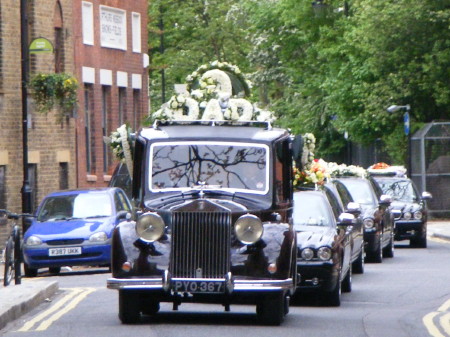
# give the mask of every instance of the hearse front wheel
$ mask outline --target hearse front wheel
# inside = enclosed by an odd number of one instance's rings
[[[134,324],[139,322],[140,318],[140,313],[141,309],[140,302],[141,296],[136,292],[123,290],[119,290],[119,318],[123,324]]]
[[[256,309],[257,315],[259,320],[262,324],[267,325],[278,326],[283,322],[286,311],[286,296],[284,292],[277,292],[262,296],[262,300],[257,304]]]

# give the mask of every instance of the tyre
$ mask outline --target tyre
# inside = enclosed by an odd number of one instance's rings
[[[142,307],[142,313],[145,315],[153,316],[154,315],[159,311],[160,307],[160,303],[157,301],[152,300],[152,299],[147,298],[145,299],[144,299]]]
[[[50,273],[53,274],[59,274],[61,270],[61,267],[50,267],[49,270]]]
[[[383,250],[383,257],[388,258],[393,258],[394,256],[394,238],[392,234],[389,243]]]
[[[357,259],[353,262],[352,267],[352,272],[356,274],[363,274],[364,272],[364,245],[361,249]]]
[[[5,251],[5,260],[4,273],[4,277],[3,282],[4,286],[8,286],[11,282],[14,277],[15,277],[14,254],[14,244],[12,238],[10,237],[7,242],[6,244]]]
[[[381,234],[379,237],[378,244],[375,250],[369,253],[366,253],[366,255],[369,263],[370,262],[377,263],[381,263],[382,261],[383,256],[382,243]]]
[[[347,292],[345,293],[351,292],[352,288],[352,265],[350,264],[349,268],[345,277],[342,281],[342,285],[341,286],[342,292]]]
[[[139,293],[130,291],[119,290],[119,318],[123,324],[133,324],[138,323],[140,319],[141,305],[141,297]]]
[[[421,231],[420,235],[410,239],[410,247],[415,248],[427,248],[427,240],[426,227],[425,229]]]
[[[324,299],[323,304],[329,306],[335,307],[339,307],[341,304],[341,283],[338,277],[338,281],[335,287],[331,292],[327,292],[323,293],[323,297]]]
[[[284,292],[276,292],[278,293],[273,293],[262,296],[262,300],[257,304],[256,309],[257,315],[260,322],[265,325],[278,326],[283,322],[285,314],[286,308],[285,303],[286,297]]]
[[[38,273],[38,269],[34,268],[30,268],[25,262],[24,264],[24,268],[25,276],[28,277],[36,277]]]

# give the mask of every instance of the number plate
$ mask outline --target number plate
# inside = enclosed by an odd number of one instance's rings
[[[81,247],[65,247],[63,248],[53,248],[49,249],[49,256],[64,256],[77,255],[81,255],[82,253]]]
[[[172,282],[172,289],[177,292],[200,293],[224,293],[225,289],[225,282],[221,281],[191,281],[177,280]]]

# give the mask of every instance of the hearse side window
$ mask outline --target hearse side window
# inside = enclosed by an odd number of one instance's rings
[[[274,170],[275,172],[275,180],[274,184],[275,188],[275,194],[277,202],[282,203],[287,202],[291,197],[291,191],[292,191],[290,182],[292,174],[292,165],[291,156],[289,150],[289,142],[286,140],[279,142],[275,145],[276,151]]]

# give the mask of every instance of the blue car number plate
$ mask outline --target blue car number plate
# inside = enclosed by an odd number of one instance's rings
[[[63,247],[61,248],[50,248],[49,251],[49,256],[64,256],[77,255],[81,255],[82,252],[81,247]]]
[[[177,280],[172,282],[172,289],[177,292],[200,293],[223,293],[225,290],[225,282],[221,281],[193,281]]]

